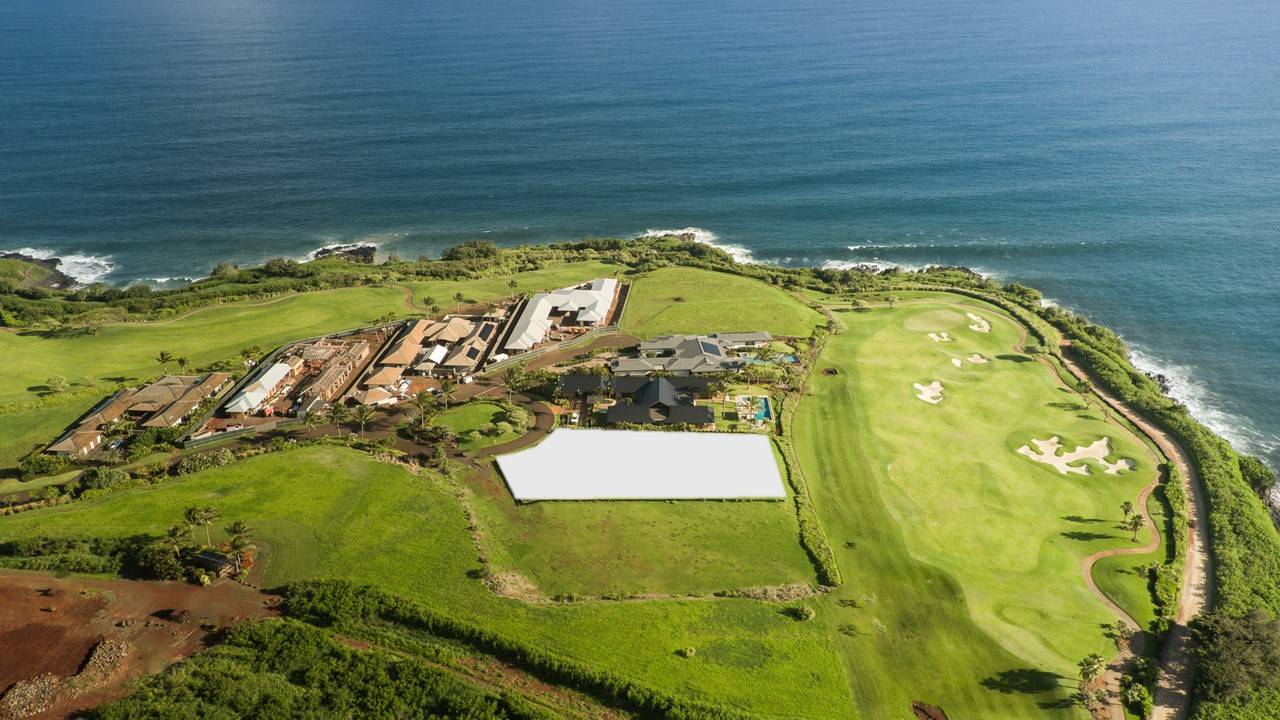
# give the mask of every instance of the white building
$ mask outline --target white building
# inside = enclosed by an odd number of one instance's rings
[[[515,321],[515,325],[503,349],[507,351],[522,352],[530,350],[544,341],[549,330],[558,323],[565,326],[583,326],[592,327],[602,325],[607,319],[617,293],[618,281],[611,278],[597,278],[587,285],[557,290],[549,293],[538,293],[529,300]]]
[[[225,408],[226,413],[232,415],[247,415],[257,410],[275,391],[280,385],[291,373],[293,368],[289,365],[284,363],[274,363],[263,372],[258,378],[243,389],[232,398]]]

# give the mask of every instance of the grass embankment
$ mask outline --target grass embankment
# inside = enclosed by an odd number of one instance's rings
[[[821,314],[807,307],[779,288],[745,277],[685,267],[670,267],[656,270],[640,277],[635,281],[622,323],[622,331],[644,338],[670,333],[699,334],[766,330],[777,336],[809,336],[815,326],[824,325],[826,320]]]
[[[255,529],[256,541],[265,548],[262,583],[270,587],[297,579],[328,577],[373,584],[404,597],[415,598],[441,612],[569,657],[683,695],[779,717],[846,718],[853,713],[839,660],[820,624],[798,622],[781,613],[776,605],[746,600],[564,603],[534,604],[495,597],[477,578],[481,569],[457,501],[442,481],[412,475],[398,467],[377,462],[349,449],[314,447],[266,455],[144,489],[122,491],[96,499],[0,518],[0,541],[37,534],[56,536],[163,534],[190,505],[215,505],[228,521],[242,519]],[[675,650],[696,647],[694,658],[681,658]]]
[[[1103,548],[1133,546],[1129,532],[1119,529],[1120,503],[1133,500],[1156,471],[1143,446],[1057,383],[1050,369],[1012,350],[1019,336],[1017,327],[991,306],[939,295],[940,303],[841,314],[849,332],[831,339],[794,420],[798,454],[847,584],[824,598],[826,623],[845,626],[854,636],[840,641],[850,680],[861,710],[872,717],[917,699],[940,705],[955,717],[1079,716],[1067,697],[1075,689],[1076,661],[1089,653],[1114,654],[1114,648],[1099,627],[1117,619],[1086,588],[1080,576],[1082,558]],[[1120,475],[1067,475],[1015,453],[1018,446],[1059,434],[1068,448],[1110,436],[1116,455],[1138,460],[1136,471]],[[945,399],[937,406],[919,400],[913,384],[936,381],[942,381]],[[969,310],[991,321],[991,333],[970,331]],[[953,342],[931,342],[929,333],[950,332]],[[988,358],[986,365],[967,361],[974,352]],[[1141,604],[1143,598],[1127,593],[1126,602]]]

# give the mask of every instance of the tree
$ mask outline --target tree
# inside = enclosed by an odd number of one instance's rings
[[[453,298],[456,304],[455,307],[455,313],[459,312],[462,305],[465,300],[465,295],[460,291],[454,292]]]
[[[195,528],[201,524],[201,508],[194,506],[187,508],[183,514],[183,521],[186,528],[191,535],[193,544],[196,542]]]
[[[1080,676],[1085,683],[1089,683],[1100,677],[1106,669],[1106,663],[1104,658],[1095,653],[1087,656],[1078,663],[1080,670]]]
[[[179,555],[185,535],[187,534],[187,530],[183,526],[175,525],[168,530],[167,539],[171,546],[175,556]]]
[[[198,515],[199,523],[205,526],[207,545],[212,545],[210,526],[221,517],[220,511],[211,505],[198,510]]]
[[[440,311],[440,307],[438,304],[432,303],[429,309],[430,314],[434,316],[439,315]]]
[[[502,382],[506,386],[508,393],[507,401],[511,402],[512,392],[522,390],[525,379],[524,363],[518,363],[505,370],[502,374]]]
[[[1140,515],[1134,515],[1127,520],[1124,527],[1133,532],[1132,542],[1137,542],[1137,533],[1145,527],[1145,519]]]
[[[46,385],[52,393],[61,393],[68,389],[68,383],[65,377],[58,375],[50,376],[46,381]]]
[[[342,434],[341,424],[350,419],[350,411],[344,404],[335,402],[331,405],[326,414],[327,418],[331,424],[333,424],[337,430],[340,438]]]
[[[189,358],[185,356],[179,356],[176,360],[177,364],[179,365],[180,371],[185,373],[185,371],[190,362]]]
[[[1125,501],[1121,507],[1123,514],[1124,521],[1127,522],[1131,516],[1135,513],[1136,509],[1135,505],[1129,501]]]
[[[434,408],[436,404],[436,397],[430,393],[425,391],[421,391],[412,398],[411,404],[416,411],[417,418],[426,418]]]
[[[1094,386],[1092,382],[1088,380],[1080,380],[1076,386],[1076,391],[1082,395],[1086,395],[1091,392]]]
[[[899,301],[898,297],[893,295],[889,295],[885,297],[886,304],[888,304],[890,309],[893,309]]]
[[[440,383],[440,397],[445,400],[445,410],[447,411],[449,407],[449,402],[452,398],[457,386],[456,382],[450,378],[443,378]]]
[[[240,349],[239,354],[242,359],[243,364],[247,367],[251,366],[256,363],[256,358],[260,356],[263,349],[256,345],[255,345]]]
[[[238,520],[223,529],[229,534],[229,548],[236,567],[236,573],[239,574],[242,568],[241,557],[243,553],[253,548],[250,537],[253,531],[243,520]]]
[[[303,423],[307,430],[309,435],[313,433],[316,428],[321,422],[321,418],[319,414],[315,413],[307,413],[303,419]]]
[[[360,405],[354,410],[353,419],[360,428],[362,442],[365,438],[365,429],[368,423],[371,422],[375,414],[373,407],[369,405]]]
[[[429,295],[422,297],[422,303],[424,307],[431,307],[436,306],[438,302],[436,297]]]
[[[514,301],[515,290],[519,287],[519,282],[513,278],[508,281],[507,285],[510,291],[510,299]]]
[[[175,359],[173,355],[168,351],[160,351],[155,360],[162,364],[163,371],[167,376],[167,364]]]
[[[242,520],[238,520],[223,529],[228,533],[229,537],[233,539],[241,536],[246,537],[252,534],[253,530]]]
[[[1280,676],[1280,622],[1265,610],[1253,609],[1240,616],[1233,616],[1221,610],[1215,610],[1203,613],[1191,622],[1191,629],[1196,641],[1197,673],[1198,687],[1203,691],[1206,700],[1213,702],[1226,702],[1247,697],[1260,688],[1273,687]]]

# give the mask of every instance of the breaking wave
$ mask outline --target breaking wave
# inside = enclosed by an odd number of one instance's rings
[[[639,238],[653,238],[674,235],[692,235],[695,242],[712,246],[724,251],[734,258],[738,263],[757,263],[751,250],[742,246],[721,242],[718,236],[710,231],[695,227],[687,227],[680,229],[649,229]]]
[[[1197,378],[1194,368],[1175,364],[1156,357],[1143,349],[1130,344],[1130,355],[1133,365],[1142,372],[1162,376],[1167,380],[1170,396],[1185,405],[1192,416],[1229,442],[1240,452],[1257,455],[1268,455],[1280,450],[1280,437],[1260,431],[1253,423],[1246,418],[1226,410],[1219,399]]]
[[[58,270],[82,284],[91,284],[100,280],[117,268],[117,264],[108,256],[98,256],[80,253],[60,253],[51,249],[23,247],[4,251],[16,253],[41,260],[55,259],[59,261]]]

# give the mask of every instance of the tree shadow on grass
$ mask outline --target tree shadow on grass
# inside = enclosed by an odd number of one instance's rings
[[[980,681],[985,688],[1005,694],[1021,693],[1028,694],[1034,694],[1050,692],[1059,688],[1059,682],[1062,676],[1047,671],[1031,668],[1019,668],[1004,671]]]
[[[1069,539],[1081,541],[1088,541],[1106,539],[1113,539],[1116,537],[1109,534],[1075,531],[1061,533],[1062,536]]]
[[[1087,408],[1087,406],[1080,403],[1066,402],[1052,402],[1046,403],[1046,407],[1048,407],[1065,411],[1071,412],[1083,410]]]
[[[1022,355],[1006,354],[996,355],[996,359],[1019,363],[1029,363],[1034,361],[1032,359]]]
[[[1071,522],[1084,524],[1089,523],[1094,523],[1107,522],[1107,520],[1098,518],[1087,518],[1077,515],[1071,515],[1067,516],[1062,516],[1062,519]]]

